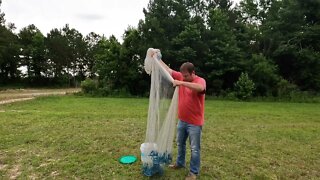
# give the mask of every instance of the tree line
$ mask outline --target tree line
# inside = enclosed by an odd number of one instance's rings
[[[21,29],[18,34],[14,33],[15,27],[13,23],[5,23],[5,15],[0,10],[0,84],[7,84],[18,82],[23,82],[32,85],[73,85],[88,78],[93,79],[95,90],[104,94],[109,94],[113,92],[121,92],[133,95],[145,95],[149,90],[149,83],[150,79],[142,69],[146,51],[150,47],[161,49],[164,61],[177,71],[182,63],[188,61],[192,62],[196,68],[196,73],[207,80],[207,95],[226,96],[231,93],[247,89],[255,96],[283,96],[293,91],[303,91],[317,94],[320,88],[320,0],[242,0],[237,6],[230,0],[150,0],[148,6],[143,11],[145,18],[139,21],[137,27],[128,27],[123,34],[122,43],[114,36],[106,37],[93,32],[84,36],[77,30],[66,25],[62,29],[54,28],[45,36],[34,24]],[[26,74],[21,73],[21,67],[25,67]],[[91,84],[88,79],[85,84]]]

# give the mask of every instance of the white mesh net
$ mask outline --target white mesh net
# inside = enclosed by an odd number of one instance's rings
[[[156,51],[155,49],[149,48],[146,55],[145,64],[145,71],[151,75],[151,84],[149,100],[149,105],[147,127],[145,143],[141,144],[141,155],[143,166],[143,173],[148,176],[151,176],[156,173],[162,173],[163,169],[163,165],[170,163],[172,159],[172,155],[171,157],[175,129],[177,114],[178,92],[178,87],[174,88],[173,85],[173,79],[170,74],[169,74],[155,57],[151,57],[152,52]]]

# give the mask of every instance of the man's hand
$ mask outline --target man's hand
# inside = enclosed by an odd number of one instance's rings
[[[151,56],[152,57],[157,58],[155,59],[161,60],[162,57],[161,52],[159,49],[153,49]]]
[[[173,87],[179,86],[183,85],[184,82],[183,81],[175,80],[173,82]]]

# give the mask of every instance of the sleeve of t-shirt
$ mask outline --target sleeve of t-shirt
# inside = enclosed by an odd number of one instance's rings
[[[201,85],[204,87],[204,91],[200,93],[205,93],[206,91],[206,82],[203,78],[199,78],[194,82]]]
[[[172,73],[172,75],[173,79],[177,80],[181,80],[179,81],[183,80],[183,77],[181,73],[173,70]]]

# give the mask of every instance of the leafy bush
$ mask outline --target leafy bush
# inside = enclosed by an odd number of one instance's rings
[[[238,80],[234,85],[235,87],[235,91],[236,97],[242,100],[246,100],[250,98],[252,95],[254,88],[255,90],[255,85],[253,81],[250,79],[249,78],[247,73],[241,73],[241,74]]]
[[[288,81],[284,79],[282,79],[278,82],[277,87],[277,96],[283,98],[288,98],[293,92],[298,91],[298,89],[296,85],[291,83]]]
[[[85,79],[85,80],[81,82],[81,88],[84,93],[89,94],[93,94],[97,89],[97,85],[96,81],[95,81],[91,79]]]
[[[249,73],[250,78],[254,81],[255,85],[255,91],[254,95],[257,96],[269,96],[273,93],[274,89],[279,81],[280,80],[280,76],[278,74],[278,68],[272,61],[261,54],[253,54],[251,59],[248,61]]]

